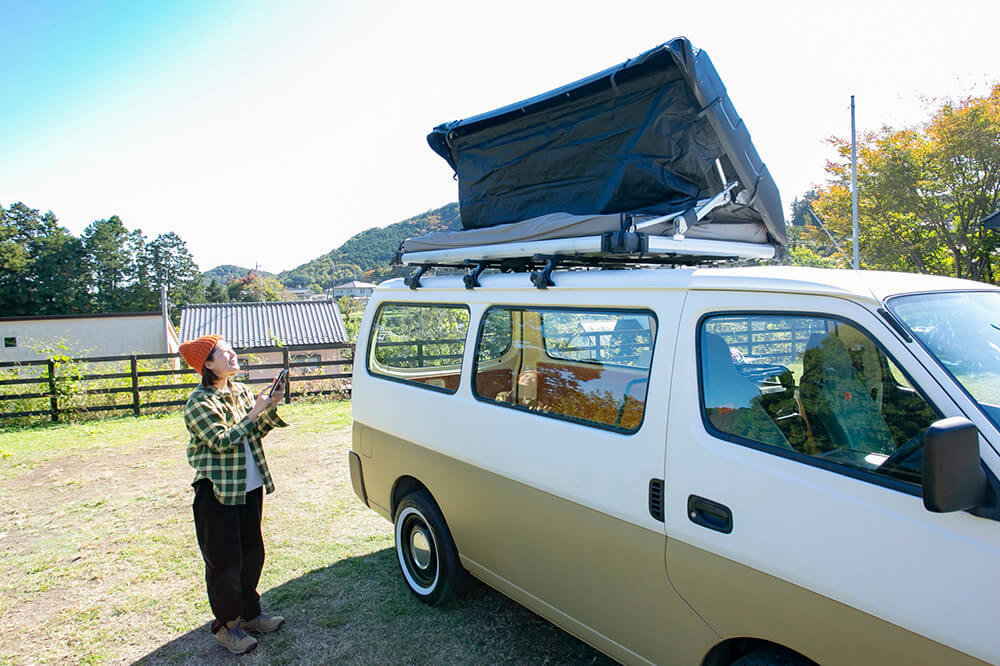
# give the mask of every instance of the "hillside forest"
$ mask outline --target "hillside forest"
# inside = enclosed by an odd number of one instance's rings
[[[0,316],[153,311],[158,310],[161,286],[174,306],[202,302],[288,300],[290,289],[308,288],[319,294],[344,281],[357,279],[375,282],[404,274],[406,269],[389,267],[390,260],[403,239],[428,232],[460,229],[458,204],[452,203],[385,227],[365,230],[324,255],[276,275],[231,265],[220,266],[201,273],[182,238],[173,231],[148,239],[139,228],[131,229],[116,215],[92,222],[78,238],[60,225],[57,216],[19,202],[0,208]],[[858,186],[861,264],[863,268],[949,275],[997,284],[1000,279],[1000,231],[984,229],[979,221],[1000,208],[1000,82],[985,96],[933,102],[925,122],[910,127],[885,127],[858,137]],[[844,137],[830,137],[834,157],[825,166],[826,182],[794,198],[789,217],[789,251],[786,264],[847,268],[851,252],[850,141]]]

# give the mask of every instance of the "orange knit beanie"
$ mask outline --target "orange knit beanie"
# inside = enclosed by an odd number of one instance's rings
[[[203,374],[203,367],[205,362],[208,358],[217,342],[223,337],[219,335],[211,334],[213,335],[205,335],[193,340],[182,343],[179,348],[179,352],[186,363],[200,374]]]

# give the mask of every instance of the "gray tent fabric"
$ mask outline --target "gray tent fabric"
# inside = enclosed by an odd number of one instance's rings
[[[763,227],[767,242],[780,246],[788,242],[778,189],[756,151],[708,55],[681,36],[621,64],[549,92],[479,116],[438,125],[428,136],[429,145],[455,169],[459,184],[459,201],[463,228],[468,231],[533,222],[542,225],[547,215],[558,213],[594,220],[606,216],[616,218],[610,230],[618,229],[617,213],[661,215],[684,211],[721,190],[727,181],[739,181],[732,201],[713,212],[707,223],[747,224],[751,230]],[[560,238],[569,228],[554,229],[546,238]],[[550,221],[557,225],[572,225],[565,216]],[[460,242],[465,245],[479,244],[471,239]]]
[[[763,244],[767,244],[769,240],[767,229],[762,222],[721,221],[713,219],[707,219],[688,228],[684,236],[688,238],[725,241],[733,241]],[[669,236],[673,234],[673,228],[671,223],[661,223],[641,230],[646,234]]]
[[[405,253],[496,244],[518,241],[530,241],[598,235],[620,230],[620,215],[604,215],[590,216],[555,213],[534,218],[515,223],[463,231],[452,231],[432,232],[418,237],[405,239],[401,249]]]
[[[407,239],[402,243],[401,252],[406,253],[491,245],[506,243],[592,236],[620,231],[620,215],[572,215],[564,213],[554,213],[514,223],[470,230],[433,232],[417,237]],[[763,244],[769,242],[767,232],[762,222],[708,223],[704,222],[690,227],[684,236],[691,238],[759,243]],[[654,235],[673,235],[673,222],[665,222],[645,228],[642,232]]]

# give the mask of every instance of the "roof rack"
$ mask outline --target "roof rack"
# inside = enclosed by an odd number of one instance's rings
[[[774,246],[755,243],[652,236],[635,232],[613,232],[595,236],[508,243],[407,253],[400,254],[400,263],[417,267],[417,271],[403,280],[412,289],[420,289],[422,276],[431,268],[464,268],[470,271],[463,277],[466,289],[481,287],[479,279],[484,270],[491,268],[506,272],[531,272],[530,280],[539,290],[555,285],[550,274],[558,267],[606,268],[672,264],[699,264],[737,259],[773,259],[776,253]]]
[[[671,263],[699,263],[729,259],[771,259],[775,257],[775,247],[769,244],[655,236],[634,232],[613,232],[594,236],[515,242],[404,253],[400,255],[400,263],[413,266],[466,267],[471,264],[485,263],[492,267],[514,266],[521,262],[527,267],[541,263],[536,257],[558,257],[563,264],[596,266],[607,263],[646,264]]]

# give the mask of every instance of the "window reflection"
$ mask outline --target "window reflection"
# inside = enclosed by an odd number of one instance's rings
[[[642,422],[655,332],[655,319],[648,313],[630,313],[589,310],[552,310],[521,308],[492,308],[484,317],[477,353],[476,392],[480,398],[526,410],[624,431],[635,431]],[[498,355],[496,349],[506,349]]]
[[[416,383],[451,392],[457,391],[459,384],[469,318],[468,310],[465,306],[400,304],[387,303],[380,306],[373,329],[369,368],[373,374]]]
[[[863,470],[874,471],[919,484],[923,431],[941,416],[907,383],[899,381],[887,356],[863,331],[841,321],[819,317],[783,317],[776,315],[715,316],[704,320],[701,331],[701,359],[702,398],[707,420],[718,431]]]

